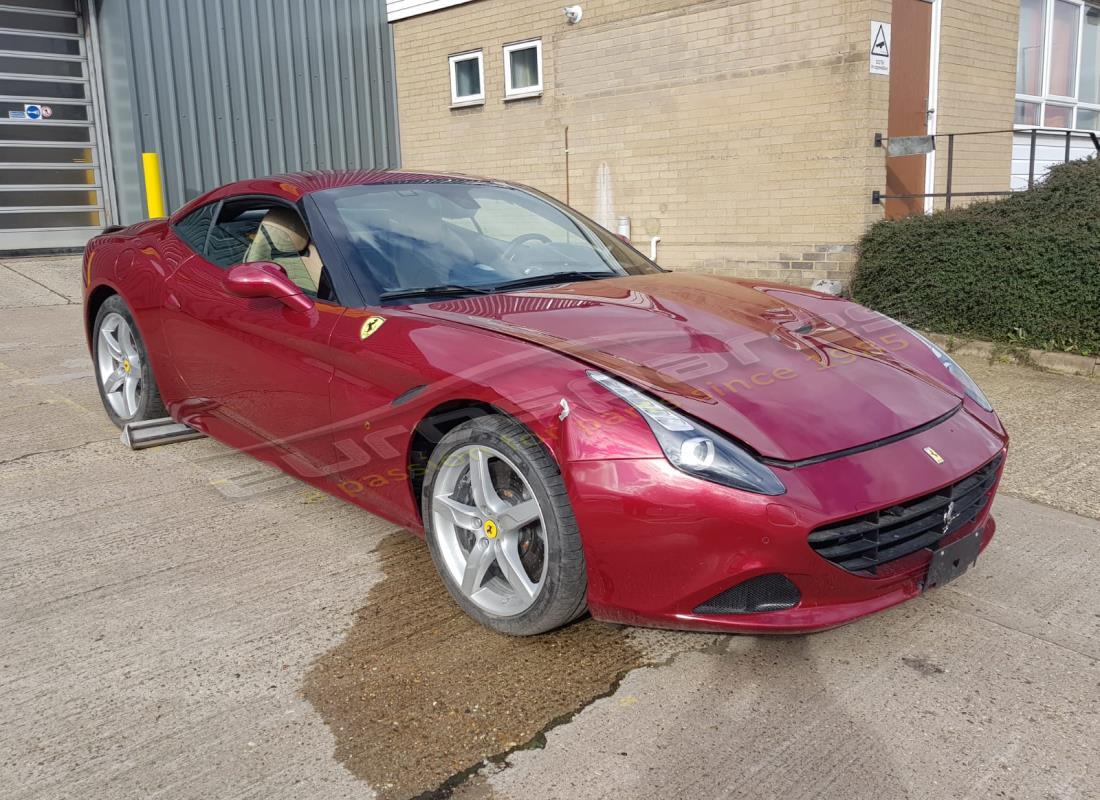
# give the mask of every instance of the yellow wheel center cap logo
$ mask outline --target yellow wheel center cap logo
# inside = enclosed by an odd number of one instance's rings
[[[128,375],[131,371],[131,364],[128,359],[123,361],[122,366],[123,369]]]
[[[485,520],[483,527],[486,536],[490,539],[496,538],[498,531],[498,525],[492,520]]]

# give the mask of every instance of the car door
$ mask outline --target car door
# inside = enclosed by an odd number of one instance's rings
[[[200,253],[181,265],[167,282],[164,333],[175,367],[191,398],[183,418],[237,447],[258,447],[266,457],[269,445],[285,457],[285,466],[306,478],[318,478],[334,460],[330,421],[329,386],[333,372],[328,350],[332,331],[344,311],[327,282],[322,262],[298,210],[284,201],[266,197],[229,198],[216,204]],[[223,278],[234,265],[255,261],[275,261],[315,302],[309,311],[292,309],[276,298],[240,298],[227,290]],[[287,229],[296,227],[302,234],[293,247],[285,244]]]

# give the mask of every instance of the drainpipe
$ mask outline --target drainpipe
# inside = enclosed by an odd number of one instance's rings
[[[661,240],[661,236],[652,236],[650,240],[650,248],[649,257],[651,261],[656,261],[657,253],[657,245]]]
[[[564,159],[565,181],[565,204],[570,206],[570,161],[569,138],[569,126],[564,126]]]

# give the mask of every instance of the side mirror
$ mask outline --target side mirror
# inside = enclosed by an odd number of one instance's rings
[[[277,299],[289,308],[299,311],[310,311],[314,306],[313,301],[303,293],[300,287],[290,280],[283,268],[274,262],[253,262],[238,265],[231,268],[224,277],[224,284],[227,291],[237,296],[247,298],[266,298]]]

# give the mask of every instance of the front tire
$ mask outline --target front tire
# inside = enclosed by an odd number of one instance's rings
[[[112,295],[99,308],[93,325],[92,354],[100,396],[106,412],[112,422],[121,429],[128,423],[163,417],[167,415],[154,378],[146,349],[130,310],[120,296]]]
[[[512,635],[534,635],[558,628],[586,611],[587,574],[576,521],[557,465],[539,441],[521,425],[503,415],[489,415],[466,422],[447,433],[436,446],[426,469],[422,501],[427,543],[434,564],[449,592],[468,615],[493,630]]]

